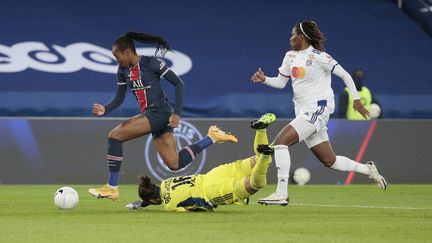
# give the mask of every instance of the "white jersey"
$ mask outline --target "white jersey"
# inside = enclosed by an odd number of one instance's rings
[[[310,45],[307,49],[300,51],[288,51],[285,56],[282,64],[279,70],[280,74],[286,77],[290,77],[292,81],[293,93],[293,101],[296,106],[302,106],[308,104],[315,103],[320,100],[326,100],[330,104],[334,104],[334,94],[331,85],[331,74],[333,70],[338,64],[331,56],[326,53],[315,49]]]

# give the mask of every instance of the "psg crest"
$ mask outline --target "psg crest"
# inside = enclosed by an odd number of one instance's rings
[[[145,143],[144,156],[144,160],[147,168],[151,175],[160,181],[161,181],[169,177],[175,177],[184,175],[188,175],[200,173],[205,163],[206,157],[206,151],[204,150],[198,155],[196,157],[194,161],[186,167],[178,171],[172,171],[167,167],[162,159],[158,153],[154,145],[152,136],[148,136],[148,137]],[[174,129],[174,136],[176,140],[178,152],[184,147],[188,145],[192,144],[203,138],[202,134],[201,134],[197,128],[190,123],[183,120],[181,120],[179,126]]]

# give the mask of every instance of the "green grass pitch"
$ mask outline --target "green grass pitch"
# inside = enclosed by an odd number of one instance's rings
[[[357,185],[347,186],[325,185],[291,186],[290,191],[291,201],[289,207],[256,205],[256,199],[274,191],[274,185],[268,186],[251,198],[251,204],[247,206],[221,206],[212,213],[172,213],[163,211],[162,206],[151,206],[139,211],[129,212],[124,206],[129,202],[135,200],[137,187],[133,185],[121,186],[121,199],[115,202],[103,199],[96,199],[87,194],[87,185],[72,185],[78,192],[81,198],[78,207],[69,211],[58,210],[53,203],[53,194],[60,185],[2,185],[0,189],[0,242],[352,242],[432,242],[432,185],[391,185],[387,191],[381,191],[374,185]]]

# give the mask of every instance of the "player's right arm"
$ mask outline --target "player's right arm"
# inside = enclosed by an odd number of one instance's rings
[[[185,200],[184,200],[177,204],[176,208],[183,208],[188,211],[200,212],[201,211],[213,211],[214,207],[210,202],[205,201],[205,199],[204,198],[190,197]]]
[[[320,66],[327,72],[333,73],[343,80],[346,86],[350,91],[353,98],[353,109],[357,111],[366,119],[370,116],[369,111],[361,104],[359,96],[354,82],[350,74],[335,60],[326,52],[320,52],[316,57],[317,60]]]
[[[108,104],[104,105],[99,104],[97,103],[93,104],[92,109],[93,114],[97,116],[100,116],[105,115],[109,113],[113,110],[120,106],[123,102],[125,98],[127,88],[127,84],[126,80],[124,76],[120,71],[120,66],[117,75],[118,76],[116,93],[115,95]]]
[[[286,85],[289,80],[291,75],[290,73],[289,60],[288,61],[289,56],[288,52],[287,52],[283,60],[281,67],[279,67],[279,73],[277,77],[267,77],[260,67],[254,74],[250,80],[254,83],[262,83],[268,86],[279,89],[283,89]]]

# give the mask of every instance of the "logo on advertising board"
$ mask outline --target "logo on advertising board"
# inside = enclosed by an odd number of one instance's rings
[[[170,177],[195,174],[200,173],[205,163],[206,159],[206,150],[204,150],[199,154],[198,154],[193,162],[186,167],[178,171],[171,171],[165,164],[161,157],[158,153],[154,145],[152,136],[148,136],[148,137],[145,143],[144,156],[144,160],[147,168],[153,176],[160,181]],[[174,129],[174,135],[177,144],[177,148],[179,151],[186,146],[194,143],[202,139],[204,137],[202,135],[196,127],[190,123],[183,120],[181,120],[179,126]]]
[[[67,73],[76,72],[85,69],[97,72],[116,74],[118,66],[110,50],[104,48],[93,44],[84,42],[74,43],[64,46],[54,44],[50,46],[41,42],[29,41],[15,44],[11,46],[0,45],[0,73],[14,73],[24,71],[28,69],[32,69],[43,72],[54,73]],[[192,67],[192,60],[185,54],[176,50],[165,54],[165,60],[173,64],[169,67],[179,76],[189,72]],[[154,56],[155,48],[137,48],[137,53],[141,55]]]

